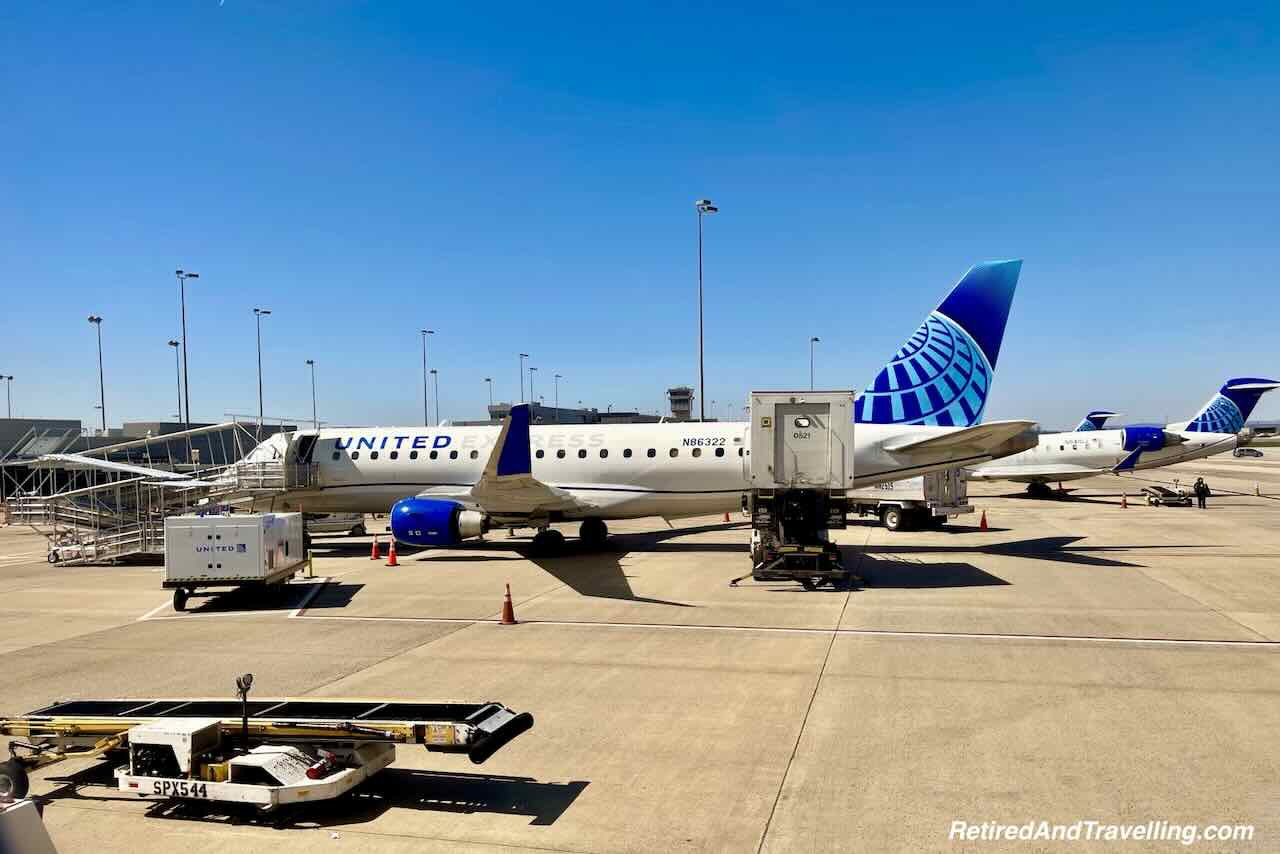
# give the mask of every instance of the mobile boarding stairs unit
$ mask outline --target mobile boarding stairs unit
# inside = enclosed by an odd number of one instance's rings
[[[9,490],[8,513],[11,523],[28,525],[48,538],[48,562],[63,565],[108,563],[146,555],[163,556],[166,517],[230,506],[246,510],[273,509],[275,499],[291,490],[310,487],[316,482],[318,467],[310,460],[315,440],[314,430],[291,433],[286,451],[276,459],[243,460],[254,439],[241,425],[235,422],[117,444],[78,454],[46,454],[27,464],[28,475]],[[201,467],[175,459],[172,450],[184,438],[203,437],[214,451],[225,451],[217,463]],[[153,445],[167,450],[167,457],[150,453]]]
[[[848,391],[753,391],[750,396],[751,442],[750,488],[746,505],[752,521],[751,572],[730,581],[731,586],[748,577],[758,581],[796,581],[810,591],[823,584],[843,585],[855,580],[851,571],[845,568],[838,547],[829,540],[829,530],[845,528],[854,471],[854,392]]]
[[[163,798],[246,803],[267,811],[279,806],[333,799],[351,790],[394,762],[396,744],[421,744],[430,752],[464,753],[477,765],[533,726],[533,717],[493,702],[473,704],[388,700],[295,699],[247,699],[252,674],[237,679],[241,700],[207,699],[127,699],[62,701],[23,715],[0,719],[0,734],[25,741],[10,742],[11,759],[0,764],[0,800],[17,800],[27,795],[28,771],[67,759],[102,758],[123,754],[125,761],[113,770],[118,787],[124,793]]]

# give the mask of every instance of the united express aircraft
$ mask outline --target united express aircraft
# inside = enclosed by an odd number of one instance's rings
[[[452,427],[331,428],[275,435],[250,452],[248,462],[283,459],[317,468],[313,487],[288,493],[273,503],[274,508],[326,512],[391,512],[391,528],[398,541],[418,546],[451,545],[500,526],[537,527],[534,549],[552,553],[564,540],[550,523],[580,519],[580,538],[593,545],[607,538],[607,520],[654,516],[676,518],[737,510],[748,485],[748,424],[744,422],[667,423],[623,425],[530,425],[528,406],[515,406],[502,426]],[[856,400],[855,487],[896,480],[943,468],[975,464],[1021,451],[1035,444],[1033,421],[981,422],[1022,262],[1004,261],[973,266]]]
[[[1093,422],[1095,417],[1114,413],[1093,412],[1075,432],[1040,435],[1036,447],[1000,460],[969,468],[969,478],[1027,483],[1029,492],[1042,495],[1048,491],[1048,483],[1088,477],[1109,473],[1119,474],[1150,469],[1201,458],[1233,449],[1240,443],[1239,435],[1262,394],[1280,386],[1280,381],[1258,378],[1237,378],[1228,380],[1194,417],[1187,421],[1161,425],[1135,425],[1105,430]]]

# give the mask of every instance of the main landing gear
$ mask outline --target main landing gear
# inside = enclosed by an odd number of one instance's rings
[[[548,527],[537,531],[531,542],[531,554],[535,557],[553,557],[559,555],[563,550],[565,540],[563,535],[557,530]]]
[[[539,530],[531,542],[531,552],[533,557],[556,557],[564,551],[565,538],[558,530],[547,527]],[[607,524],[600,518],[588,518],[581,523],[579,534],[580,541],[584,550],[591,551],[603,549],[607,545],[608,533]]]
[[[601,549],[606,545],[608,534],[607,524],[601,519],[595,518],[587,518],[581,524],[579,534],[580,540],[585,547],[592,549]]]

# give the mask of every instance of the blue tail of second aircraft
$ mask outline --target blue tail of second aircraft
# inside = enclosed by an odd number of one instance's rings
[[[1021,259],[980,264],[972,267],[885,366],[856,401],[855,420],[860,423],[948,426],[972,426],[981,422],[1021,266]]]
[[[1108,419],[1119,414],[1111,411],[1097,410],[1089,412],[1075,428],[1072,432],[1084,432],[1104,429],[1103,428]]]
[[[1230,378],[1187,424],[1184,429],[1189,432],[1235,433],[1241,430],[1262,395],[1280,386],[1280,382],[1267,378]]]

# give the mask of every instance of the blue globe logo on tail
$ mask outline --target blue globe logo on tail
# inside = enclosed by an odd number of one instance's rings
[[[1238,432],[1243,428],[1245,419],[1238,406],[1228,398],[1220,394],[1211,401],[1193,421],[1188,424],[1187,430],[1193,432],[1233,433]]]
[[[970,269],[942,303],[892,357],[856,401],[855,422],[859,423],[949,426],[971,426],[981,422],[1022,261],[1005,261],[978,265]]]
[[[1189,421],[1184,429],[1189,432],[1236,433],[1242,429],[1262,395],[1280,386],[1280,382],[1269,379],[1253,377],[1229,379],[1201,410]]]
[[[938,312],[933,312],[883,369],[857,402],[856,419],[861,422],[965,426],[978,423],[984,410],[991,377],[991,368],[973,338],[956,323]]]

